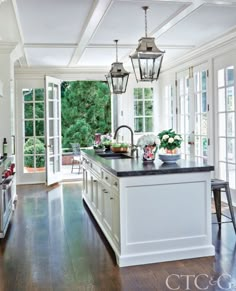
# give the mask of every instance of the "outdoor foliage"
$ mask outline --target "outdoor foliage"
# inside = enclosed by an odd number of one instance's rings
[[[73,82],[66,82],[62,83],[62,96],[61,100],[62,124],[62,143],[63,147],[70,147],[70,143],[77,142],[82,146],[89,146],[93,144],[95,133],[106,133],[111,131],[111,106],[109,89],[106,83],[95,81],[75,81]]]
[[[24,147],[24,152],[25,156],[24,163],[25,167],[29,167],[33,168],[34,166],[34,158],[33,154],[36,154],[36,168],[43,167],[45,166],[45,159],[44,155],[45,151],[44,145],[39,139],[29,138],[25,144]]]

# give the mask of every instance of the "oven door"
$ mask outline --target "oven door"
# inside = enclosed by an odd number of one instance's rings
[[[7,179],[2,183],[1,188],[2,197],[1,198],[1,213],[0,217],[1,221],[0,225],[1,229],[1,232],[5,232],[5,229],[9,221],[12,210],[12,189],[13,177],[8,179]]]

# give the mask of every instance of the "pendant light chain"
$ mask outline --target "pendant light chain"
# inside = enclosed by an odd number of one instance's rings
[[[147,37],[147,10],[150,8],[148,6],[144,6],[142,7],[145,12],[145,37]]]
[[[116,44],[116,62],[118,62],[118,40],[114,40],[114,41]]]

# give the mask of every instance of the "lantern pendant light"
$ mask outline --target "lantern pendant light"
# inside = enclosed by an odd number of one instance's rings
[[[165,51],[162,51],[155,46],[154,38],[150,37],[147,37],[147,14],[148,6],[141,7],[145,12],[145,37],[142,37],[139,41],[138,47],[137,47],[135,52],[129,56],[131,57],[132,64],[135,75],[137,81],[151,81],[157,80],[159,76],[163,58]]]
[[[126,89],[128,81],[129,75],[130,73],[125,70],[123,66],[123,63],[119,62],[118,61],[118,48],[117,46],[118,40],[114,40],[114,41],[116,44],[116,62],[112,63],[111,68],[108,74],[105,76],[108,82],[109,88],[110,88],[110,92],[114,94],[121,94],[126,92]]]

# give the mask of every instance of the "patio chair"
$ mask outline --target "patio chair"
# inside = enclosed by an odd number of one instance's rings
[[[78,143],[71,143],[73,153],[72,164],[71,172],[72,174],[74,169],[78,169],[78,173],[80,173],[81,161],[81,155],[80,144]]]

